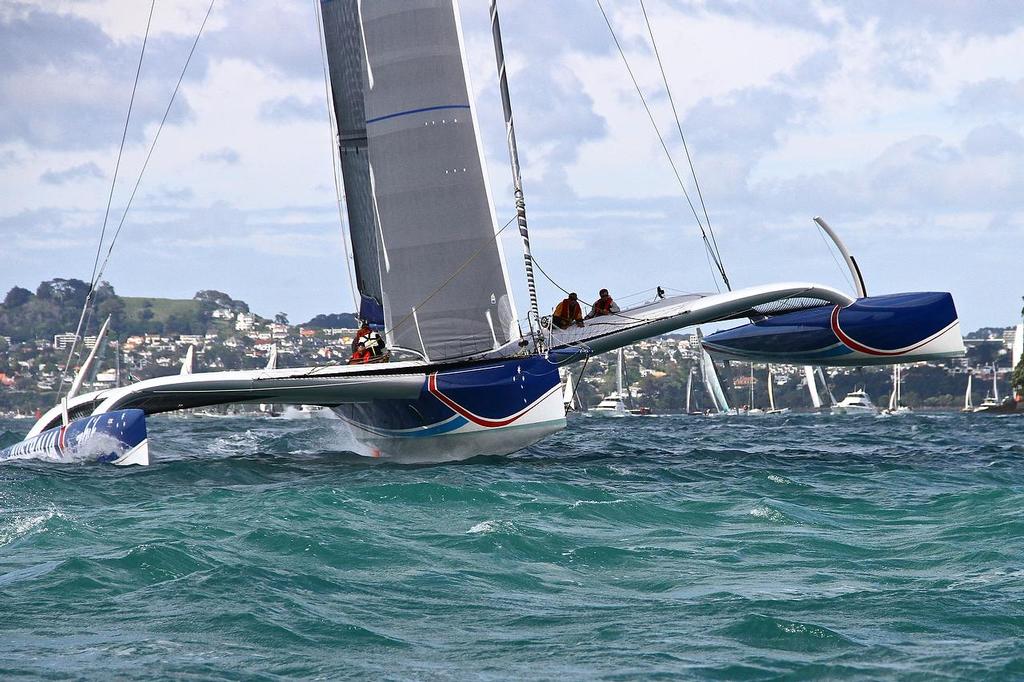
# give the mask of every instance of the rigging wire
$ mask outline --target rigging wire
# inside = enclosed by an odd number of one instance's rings
[[[121,232],[133,201],[149,163],[158,140],[168,117],[189,65],[216,1],[211,0],[206,13],[195,38],[164,112],[132,190],[101,266],[98,277],[100,277],[109,261],[116,242]]]
[[[97,270],[104,241],[114,193],[134,103],[151,26],[151,22],[155,6],[155,0],[151,0],[151,6],[148,14],[146,27],[124,124],[107,201],[102,225],[90,278],[90,283],[76,329],[64,370],[61,374],[61,378],[58,395],[62,392],[66,377],[67,371],[70,367],[77,347],[77,341],[83,330],[83,325],[87,326],[86,318],[97,281]]]
[[[703,223],[700,218],[664,139],[658,127],[655,119],[630,65],[609,18],[600,0],[596,0],[613,40],[636,90],[673,172],[700,230],[705,247],[718,270],[720,275],[728,287],[728,279],[723,266],[713,247]],[[712,273],[714,278],[714,269]]]
[[[680,138],[696,189],[707,227],[717,258],[726,289],[731,291],[731,286],[724,269],[720,252],[711,223],[709,215],[697,177],[692,159],[683,132],[677,109],[674,100],[649,18],[645,7],[644,0],[639,0],[641,8],[648,31],[667,95],[670,103],[677,130]]]
[[[350,289],[356,311],[360,309],[361,303],[356,293],[358,289],[355,280],[353,271],[354,265],[354,258],[349,249],[350,229],[346,232],[346,224],[343,207],[346,200],[339,177],[338,166],[340,162],[339,134],[336,130],[336,122],[331,93],[326,54],[326,49],[320,0],[313,0],[314,7],[320,44],[320,54],[324,80],[324,86],[326,105],[332,145],[331,162],[335,188],[339,222],[341,229],[343,246],[346,257],[346,267],[350,283]],[[339,158],[335,159],[335,150],[338,150]]]

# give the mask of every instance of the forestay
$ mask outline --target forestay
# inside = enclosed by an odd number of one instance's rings
[[[389,344],[421,352],[433,362],[488,352],[509,342],[515,316],[485,173],[467,75],[458,14],[452,0],[383,0],[359,4],[367,70],[364,94],[369,169],[380,248],[380,270]]]

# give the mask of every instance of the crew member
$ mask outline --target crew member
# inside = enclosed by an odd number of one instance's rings
[[[387,360],[385,356],[385,346],[384,341],[379,332],[371,330],[363,340],[363,346],[369,357],[365,362],[383,362]]]
[[[588,319],[609,314],[618,313],[620,309],[618,305],[614,302],[607,289],[601,289],[599,293],[599,297],[592,306],[589,314],[585,317]]]
[[[371,329],[367,320],[363,320],[359,329],[358,330],[352,343],[352,353],[354,354],[364,338],[371,333]]]
[[[566,329],[574,324],[579,327],[584,327],[582,311],[578,301],[577,294],[574,292],[569,294],[567,298],[562,300],[556,307],[552,315],[552,324],[561,329]]]
[[[370,353],[361,342],[356,348],[348,360],[348,364],[361,364],[369,362],[372,357]]]

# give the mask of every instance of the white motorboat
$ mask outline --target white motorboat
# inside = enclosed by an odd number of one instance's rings
[[[862,389],[856,389],[848,394],[832,408],[832,414],[839,415],[874,415],[878,413],[878,408],[874,405],[866,392]]]
[[[589,411],[595,415],[609,417],[620,417],[633,416],[633,414],[627,407],[625,399],[626,395],[623,388],[623,372],[624,356],[623,349],[619,348],[617,354],[616,377],[616,390],[604,397],[598,405]]]

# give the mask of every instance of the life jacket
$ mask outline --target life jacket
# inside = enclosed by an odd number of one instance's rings
[[[355,337],[353,340],[352,345],[353,353],[359,346],[361,341],[373,331],[368,328],[360,328],[357,332]]]
[[[561,301],[556,307],[553,313],[553,316],[567,319],[571,321],[576,321],[582,319],[582,313],[578,301],[572,301],[567,298]]]
[[[369,353],[371,357],[378,357],[384,354],[384,343],[382,338],[378,332],[374,331],[371,331],[365,335],[363,342],[364,349]]]
[[[600,298],[592,305],[594,315],[606,315],[611,314],[614,303],[613,299],[610,296],[606,298]]]
[[[351,356],[347,364],[360,364],[368,362],[371,360],[372,356],[368,350],[363,347],[359,347]]]

